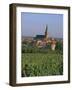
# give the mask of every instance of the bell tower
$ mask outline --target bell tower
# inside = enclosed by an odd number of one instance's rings
[[[46,24],[45,31],[45,39],[48,39],[48,28]]]

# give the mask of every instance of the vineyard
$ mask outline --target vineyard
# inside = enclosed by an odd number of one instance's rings
[[[63,73],[63,55],[61,53],[57,53],[57,51],[51,51],[48,53],[22,53],[22,64],[21,62],[22,66],[21,64],[22,68],[22,77],[39,76],[43,76],[56,75],[62,75]]]

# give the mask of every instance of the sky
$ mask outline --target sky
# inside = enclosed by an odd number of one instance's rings
[[[48,33],[49,37],[59,38],[63,38],[63,14],[55,14],[41,13],[30,13],[26,12],[28,13],[24,12],[21,12],[21,32],[22,36],[28,36],[35,37],[37,35],[44,35],[46,24],[48,28]]]

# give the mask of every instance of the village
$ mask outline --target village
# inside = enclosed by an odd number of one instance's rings
[[[32,45],[33,46],[35,46],[39,48],[43,48],[47,46],[48,45],[50,45],[51,49],[51,50],[55,50],[56,44],[57,41],[53,38],[49,38],[48,29],[47,24],[45,27],[45,31],[44,35],[37,35],[34,37],[29,37],[23,38],[22,42],[23,44],[28,43]]]

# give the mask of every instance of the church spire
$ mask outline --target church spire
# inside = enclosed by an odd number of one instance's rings
[[[48,30],[47,24],[45,29],[46,35],[47,33],[47,28]]]
[[[46,24],[45,31],[45,38],[48,39],[48,28]]]

